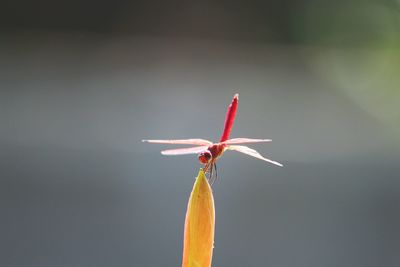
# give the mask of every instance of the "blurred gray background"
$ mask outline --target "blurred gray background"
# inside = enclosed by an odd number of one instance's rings
[[[141,139],[193,138],[218,139],[221,134],[226,108],[235,92],[240,94],[238,115],[231,137],[272,138],[272,143],[251,145],[264,155],[284,164],[283,169],[235,152],[227,152],[219,161],[219,179],[213,186],[216,206],[216,232],[213,266],[372,266],[400,266],[400,76],[400,1],[394,1],[212,1],[46,1],[5,1],[0,14],[0,266],[86,266],[181,266],[184,219],[188,197],[200,165],[195,156],[163,157],[158,151],[174,146],[143,144]]]

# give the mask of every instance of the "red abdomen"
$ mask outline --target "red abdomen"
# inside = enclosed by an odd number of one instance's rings
[[[224,127],[223,133],[220,139],[220,142],[223,142],[229,139],[230,133],[235,119],[238,103],[238,94],[235,94],[232,101],[227,110]]]

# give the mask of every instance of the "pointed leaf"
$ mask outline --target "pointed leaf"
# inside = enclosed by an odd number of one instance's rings
[[[183,254],[182,267],[211,267],[214,238],[215,216],[214,200],[211,187],[202,169],[201,169],[196,180],[189,199],[185,221]]]

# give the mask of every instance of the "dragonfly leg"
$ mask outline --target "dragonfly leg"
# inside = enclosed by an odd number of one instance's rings
[[[204,166],[203,171],[207,174],[208,172],[208,176],[207,178],[210,183],[212,183],[213,177],[213,173],[214,163],[210,161],[211,162],[206,163]]]
[[[205,164],[203,168],[203,170],[206,174],[210,165],[210,162],[209,162]]]
[[[213,164],[211,164],[211,167],[209,171],[209,178],[208,179],[211,185],[213,182]]]
[[[215,172],[211,172],[209,182],[210,180],[210,185],[212,186],[217,179],[218,177],[217,168],[216,163],[213,163],[212,166],[212,168],[210,168],[215,170]]]
[[[215,182],[218,178],[218,175],[216,163],[214,163],[215,175]]]
[[[210,162],[208,162],[204,165],[203,170],[207,177],[207,172],[209,172]],[[209,177],[206,178],[209,180]]]

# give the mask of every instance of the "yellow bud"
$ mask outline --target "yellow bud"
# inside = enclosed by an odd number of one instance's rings
[[[205,175],[204,171],[200,169],[192,190],[189,200],[185,219],[184,240],[182,267],[211,267],[214,238],[215,218],[215,212],[214,201],[211,187]]]

